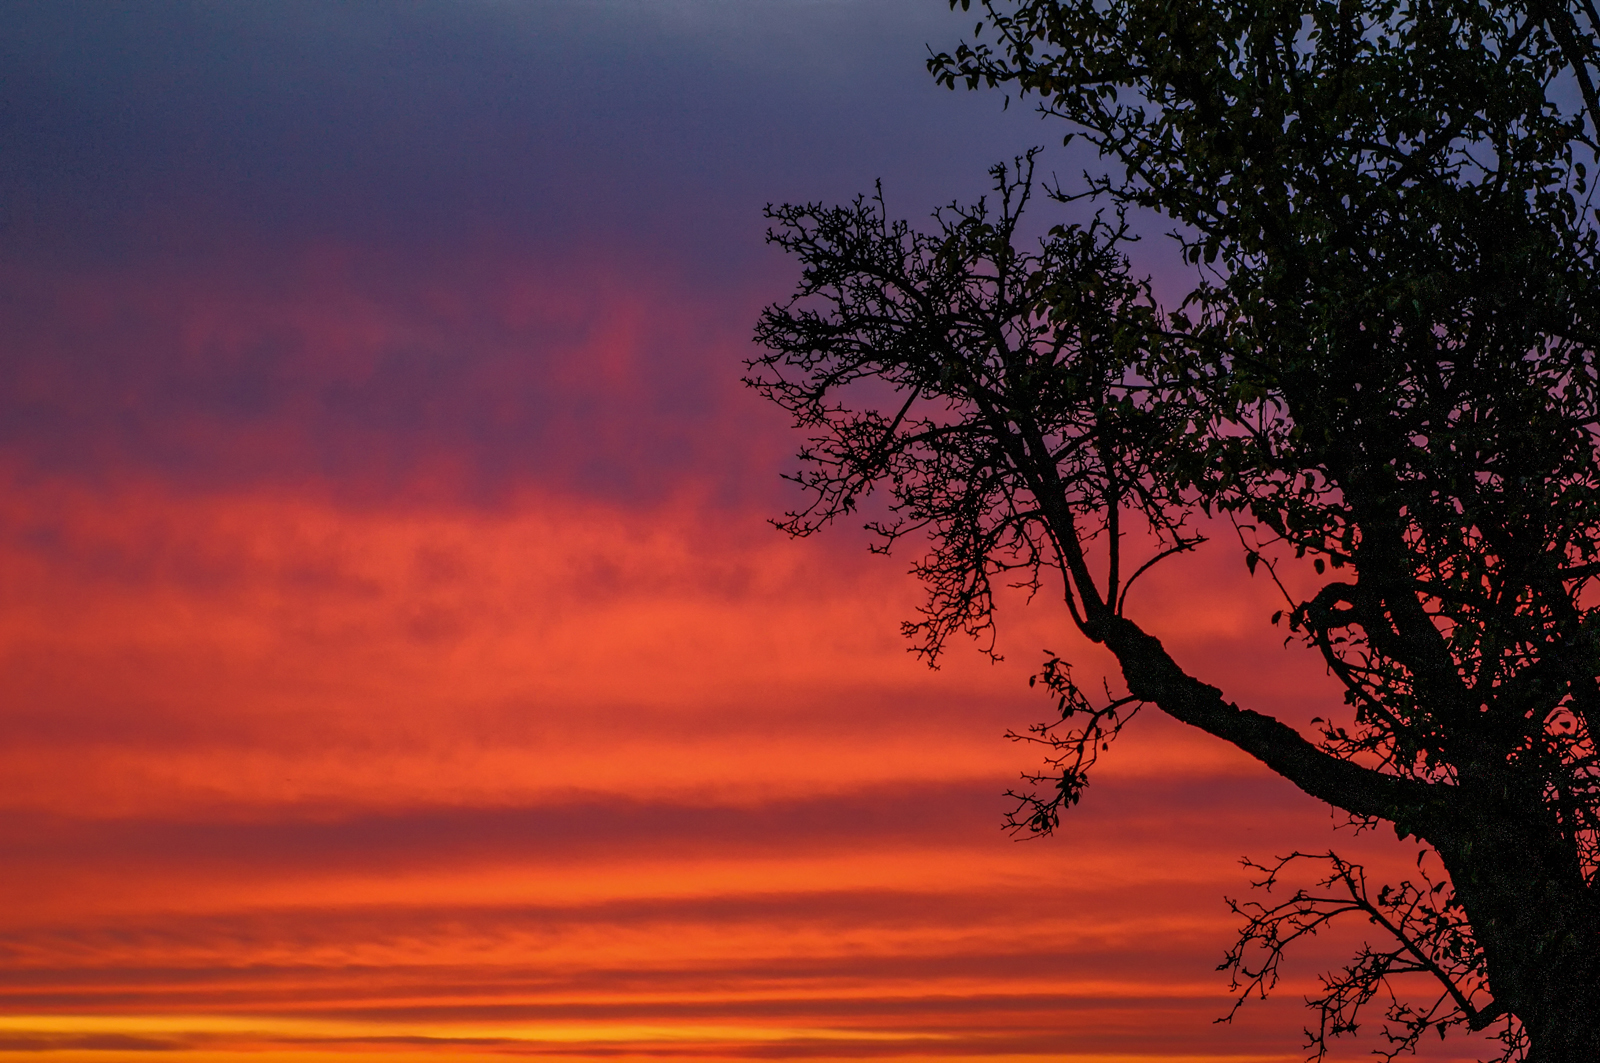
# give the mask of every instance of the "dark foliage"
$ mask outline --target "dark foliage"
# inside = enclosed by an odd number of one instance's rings
[[[1362,871],[1330,854],[1322,885],[1279,904],[1240,904],[1248,925],[1229,961],[1244,994],[1272,985],[1283,947],[1341,913],[1363,914],[1385,937],[1328,980],[1309,1045],[1355,1029],[1363,1006],[1381,1000],[1392,1050],[1410,1049],[1425,1032],[1503,1023],[1503,1059],[1600,1060],[1600,788],[1595,736],[1600,725],[1600,391],[1596,223],[1585,160],[1595,161],[1597,15],[1592,4],[1371,0],[1024,0],[984,3],[973,42],[929,59],[940,82],[1026,94],[1099,149],[1109,168],[1067,199],[1099,203],[1096,222],[1056,228],[1033,250],[1016,233],[1031,187],[1032,156],[995,171],[998,204],[941,211],[930,234],[887,219],[880,200],[773,210],[773,235],[806,269],[796,299],[763,314],[750,380],[810,433],[799,481],[812,503],[783,526],[806,535],[884,490],[879,549],[914,531],[931,546],[915,567],[931,591],[922,618],[907,629],[930,659],[955,630],[992,634],[993,580],[1062,590],[1078,629],[1118,657],[1127,693],[1091,701],[1054,657],[1041,676],[1058,700],[1060,721],[1029,733],[1053,748],[1049,785],[1021,796],[1014,823],[1045,832],[1081,794],[1095,757],[1145,703],[1233,743],[1318,799],[1419,841],[1446,877],[1368,890]],[[1319,586],[1276,617],[1320,656],[1345,691],[1316,740],[1236,704],[1178,664],[1127,612],[1128,586],[1161,557],[1195,548],[1198,511],[1233,520],[1252,574],[1306,566]],[[1166,215],[1198,282],[1180,308],[1158,307],[1122,252],[1130,210]]]

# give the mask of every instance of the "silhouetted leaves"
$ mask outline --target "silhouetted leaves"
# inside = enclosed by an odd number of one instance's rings
[[[884,510],[867,522],[884,550],[911,532],[928,547],[913,569],[930,588],[922,619],[906,627],[931,660],[954,630],[991,636],[996,577],[1038,591],[1053,573],[1081,632],[1117,655],[1128,692],[1088,699],[1054,655],[1038,678],[1057,697],[1060,719],[1021,735],[1051,747],[1049,769],[1020,800],[1011,824],[1044,833],[1082,796],[1094,760],[1143,702],[1234,743],[1315,797],[1426,843],[1450,883],[1367,888],[1361,870],[1330,855],[1332,895],[1299,893],[1285,906],[1252,909],[1244,943],[1267,948],[1266,967],[1231,957],[1247,988],[1267,988],[1281,947],[1339,912],[1362,912],[1397,943],[1370,947],[1328,982],[1312,1047],[1320,1051],[1383,991],[1395,1045],[1503,1015],[1505,1057],[1600,1059],[1600,593],[1600,365],[1600,257],[1587,161],[1595,152],[1598,13],[1590,0],[1556,3],[1444,0],[983,0],[982,35],[928,60],[939,82],[1026,96],[1103,154],[1108,169],[1067,199],[1099,204],[1097,221],[1054,229],[1036,249],[1018,246],[1017,219],[1029,198],[1032,156],[994,172],[1000,205],[946,209],[927,234],[886,218],[880,197],[841,208],[777,207],[772,237],[805,266],[797,299],[763,315],[750,382],[789,411],[810,437],[797,478],[811,502],[782,526],[806,535],[884,490]],[[1233,520],[1250,577],[1273,579],[1286,601],[1274,618],[1315,651],[1343,687],[1345,713],[1319,715],[1317,741],[1238,705],[1182,667],[1127,614],[1127,587],[1153,562],[1198,546],[1197,514]],[[1129,211],[1168,217],[1196,284],[1178,308],[1159,308],[1122,253]],[[1412,1005],[1395,981],[1432,982],[1436,1004]]]

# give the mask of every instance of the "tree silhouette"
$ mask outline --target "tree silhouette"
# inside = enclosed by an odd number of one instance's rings
[[[1227,961],[1241,995],[1272,986],[1283,948],[1345,912],[1366,917],[1381,937],[1326,980],[1307,1045],[1319,1057],[1378,1000],[1390,1057],[1452,1027],[1499,1030],[1504,1058],[1560,1063],[1600,1060],[1600,598],[1600,368],[1596,364],[1597,244],[1585,159],[1595,156],[1597,15],[1591,0],[1021,0],[985,3],[972,41],[928,61],[940,82],[1031,96],[1107,159],[1107,171],[1053,197],[1099,205],[1095,222],[1058,226],[1031,247],[1017,233],[1034,187],[1032,154],[994,171],[994,200],[938,212],[930,233],[888,219],[880,196],[841,207],[776,207],[770,237],[804,265],[797,296],[762,315],[748,382],[792,414],[808,438],[798,479],[810,502],[781,525],[797,536],[817,531],[881,489],[876,550],[914,535],[928,602],[906,631],[931,659],[955,631],[992,635],[994,580],[1062,593],[1077,629],[1117,657],[1127,693],[1091,699],[1053,657],[1037,678],[1056,696],[1060,720],[1034,729],[1053,765],[1019,801],[1013,822],[1046,832],[1081,794],[1096,755],[1145,704],[1234,744],[1310,795],[1425,846],[1417,880],[1374,888],[1347,860],[1298,854],[1258,870],[1269,889],[1290,864],[1321,860],[1321,881],[1286,898],[1236,904],[1247,925]],[[1276,578],[1304,566],[1318,587],[1274,618],[1320,656],[1345,693],[1313,737],[1236,703],[1171,657],[1128,609],[1128,588],[1160,558],[1193,549],[1217,514],[1234,522],[1250,573]],[[1123,253],[1132,211],[1166,215],[1198,282],[1178,307],[1161,307]]]

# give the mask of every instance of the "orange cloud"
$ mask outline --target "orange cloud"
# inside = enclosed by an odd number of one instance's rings
[[[197,494],[129,480],[112,490],[15,477],[0,504],[0,668],[5,676],[6,875],[0,886],[0,1053],[91,1059],[134,1050],[189,1059],[551,1055],[573,1060],[638,1058],[1167,1059],[1286,1058],[1294,990],[1232,1028],[1211,1027],[1226,1001],[1213,967],[1233,922],[1219,899],[1243,888],[1234,862],[1327,835],[1328,814],[1210,740],[1156,719],[1135,727],[1053,842],[1014,843],[998,829],[1004,790],[1028,757],[1000,735],[1049,709],[1024,691],[1034,645],[1062,647],[1061,617],[1042,607],[1018,613],[1004,635],[1015,660],[993,667],[958,646],[937,675],[908,656],[893,632],[917,593],[893,562],[838,552],[852,544],[783,541],[753,517],[714,508],[689,492],[650,509],[531,492],[496,510],[340,506],[274,490]],[[1226,671],[1248,660],[1237,629],[1248,603],[1156,617],[1173,646]],[[1373,841],[1376,860],[1402,859]]]

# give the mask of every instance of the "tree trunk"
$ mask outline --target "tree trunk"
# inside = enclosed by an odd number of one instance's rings
[[[1590,1009],[1587,1013],[1575,1009],[1564,1016],[1557,1016],[1547,1024],[1547,1028],[1534,1032],[1530,1026],[1531,1046],[1525,1063],[1593,1063],[1600,1058],[1600,1015],[1594,1012],[1594,999],[1583,1002]]]
[[[1600,995],[1593,984],[1575,986],[1557,984],[1558,978],[1553,974],[1544,980],[1541,1000],[1517,1012],[1530,1039],[1530,1049],[1525,1063],[1594,1063],[1600,1059]]]
[[[1514,811],[1506,798],[1492,799],[1483,787],[1462,786],[1460,813],[1453,822],[1426,836],[1441,856],[1485,958],[1494,1001],[1519,1018],[1532,1041],[1527,1063],[1600,1063],[1600,908],[1583,876],[1572,845],[1537,803],[1524,800]],[[1504,796],[1507,787],[1497,784],[1493,790]]]

